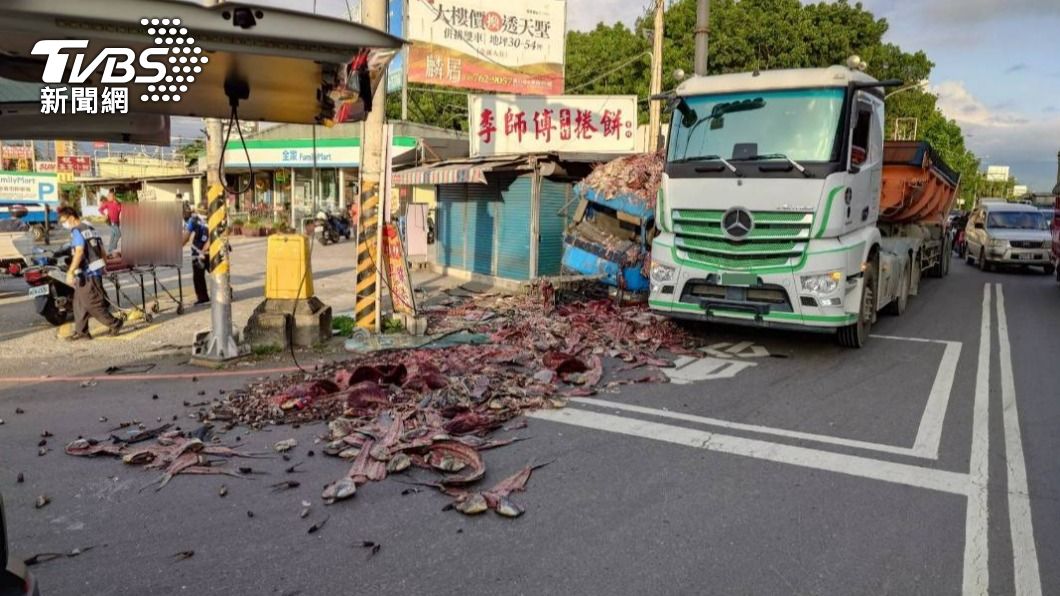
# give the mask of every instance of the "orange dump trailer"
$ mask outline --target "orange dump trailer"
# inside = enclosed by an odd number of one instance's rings
[[[958,174],[948,167],[926,141],[896,141],[885,143],[878,226],[884,239],[884,245],[888,250],[911,258],[912,294],[916,294],[920,271],[932,277],[942,277],[948,273],[951,247],[947,227],[948,215],[955,203],[960,180]]]

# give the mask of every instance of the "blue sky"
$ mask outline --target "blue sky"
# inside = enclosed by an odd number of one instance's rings
[[[941,109],[964,128],[969,146],[988,164],[1010,165],[1015,176],[1035,190],[1048,191],[1055,182],[1057,153],[1060,144],[1060,0],[863,0],[863,4],[878,16],[886,18],[891,25],[887,38],[908,51],[923,49],[936,64],[931,80],[931,89],[939,95]],[[652,4],[651,0],[568,0],[568,24],[571,29],[591,30],[604,14],[607,23],[621,21],[630,24]],[[255,0],[260,4],[286,7],[346,19],[348,11],[359,16],[360,0]],[[395,13],[394,24],[401,22]]]

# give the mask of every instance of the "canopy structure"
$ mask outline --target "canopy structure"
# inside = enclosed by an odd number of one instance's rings
[[[176,47],[147,33],[153,20],[165,18],[187,29],[184,47],[198,47],[201,67],[178,101],[154,101],[146,84],[128,83],[128,113],[226,118],[231,114],[230,95],[238,97],[239,118],[246,120],[304,123],[363,120],[370,109],[372,90],[384,79],[386,66],[403,44],[402,40],[371,28],[341,20],[269,7],[243,4],[222,4],[209,7],[173,0],[7,0],[0,5],[0,76],[19,81],[42,83],[47,56],[31,53],[40,40],[88,40],[82,64],[87,65],[109,48],[129,48],[138,55],[147,48]],[[18,134],[23,138],[69,138],[52,114],[40,114],[38,96],[38,129],[24,123]],[[113,129],[114,124],[99,120],[97,139]],[[99,84],[101,66],[84,85]],[[66,81],[75,59],[68,59]]]
[[[393,175],[393,185],[437,185],[466,183],[471,184],[487,184],[486,174],[497,170],[511,169],[519,164],[526,164],[526,158],[501,157],[501,158],[453,160],[432,164],[397,172]]]

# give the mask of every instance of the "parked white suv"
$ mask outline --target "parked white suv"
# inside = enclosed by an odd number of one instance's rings
[[[1044,217],[1040,210],[1030,205],[1000,202],[983,202],[969,217],[965,235],[967,248],[966,257],[967,264],[977,264],[985,272],[997,265],[1039,266],[1048,274],[1052,274],[1055,269],[1051,247],[1051,235],[1047,226],[1043,225]]]

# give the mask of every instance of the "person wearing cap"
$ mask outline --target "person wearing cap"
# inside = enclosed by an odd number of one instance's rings
[[[184,245],[191,244],[191,249],[193,276],[193,282],[197,298],[195,305],[210,303],[206,280],[207,261],[208,257],[207,246],[209,242],[209,232],[208,227],[201,217],[193,211],[189,205],[185,203],[184,208]]]
[[[60,225],[71,233],[71,246],[73,250],[65,282],[74,288],[73,304],[74,316],[74,332],[66,339],[73,340],[92,338],[89,332],[89,317],[94,318],[109,328],[111,335],[118,335],[125,321],[110,314],[110,305],[103,287],[102,279],[105,267],[105,253],[102,240],[91,225],[81,221],[77,211],[71,207],[65,206],[58,210]]]
[[[105,216],[109,225],[110,231],[110,237],[107,249],[108,254],[116,251],[121,236],[120,225],[120,216],[122,208],[121,203],[117,200],[115,192],[111,189],[100,205],[99,210],[100,214]]]

